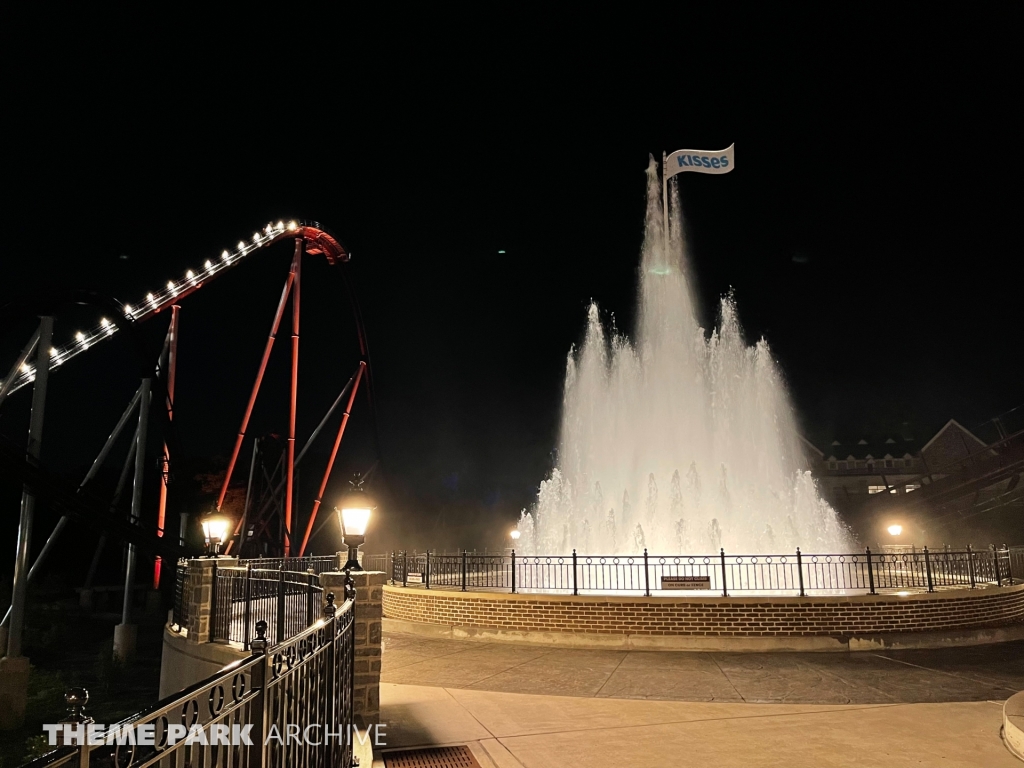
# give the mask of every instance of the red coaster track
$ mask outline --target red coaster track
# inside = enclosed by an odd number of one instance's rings
[[[201,268],[188,270],[181,280],[168,282],[164,288],[147,294],[143,301],[123,306],[123,317],[105,318],[89,332],[78,332],[70,342],[50,349],[49,367],[52,372],[85,351],[131,325],[145,321],[169,308],[172,314],[160,369],[167,395],[167,417],[172,419],[175,379],[178,314],[182,300],[257,251],[284,240],[294,240],[294,254],[269,335],[217,500],[217,509],[221,508],[233,476],[272,349],[290,297],[291,301],[291,358],[290,405],[286,455],[284,459],[284,534],[281,546],[285,556],[305,553],[359,386],[368,375],[366,341],[357,307],[355,313],[362,359],[348,385],[312,436],[317,435],[329,416],[347,393],[347,400],[329,460],[300,543],[293,529],[296,518],[293,508],[296,457],[295,443],[301,303],[301,268],[303,255],[324,256],[331,265],[349,262],[350,254],[334,235],[317,223],[281,220],[254,233],[249,241],[240,241],[234,249],[223,251],[218,259],[206,261]],[[0,385],[0,406],[8,395],[34,382],[36,377],[30,358],[40,338],[37,331]],[[167,494],[167,471],[168,449],[165,444],[163,480],[161,484],[156,536],[163,537]],[[160,582],[160,560],[157,556],[154,576],[155,586]],[[110,439],[97,461],[101,462],[109,448]],[[237,522],[236,537],[244,524],[244,517]]]

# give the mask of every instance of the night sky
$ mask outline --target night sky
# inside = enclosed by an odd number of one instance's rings
[[[69,288],[88,288],[131,303],[278,218],[316,219],[345,241],[370,340],[383,468],[374,479],[385,503],[369,548],[486,543],[528,505],[553,463],[566,352],[580,340],[590,299],[627,334],[633,325],[648,153],[736,144],[736,171],[726,176],[681,175],[691,261],[707,326],[720,295],[733,288],[748,340],[766,337],[783,368],[806,434],[816,441],[881,434],[904,423],[924,437],[952,416],[969,427],[1024,402],[1019,226],[1021,194],[1019,13],[892,16],[886,6],[813,16],[766,7],[752,16],[737,6],[717,13],[642,19],[451,18],[251,20],[241,25],[215,19],[36,19],[5,31],[3,174],[7,205],[0,305]],[[229,452],[292,253],[282,243],[223,276],[183,302],[176,420],[190,458],[205,461]],[[53,376],[43,460],[79,478],[138,384],[125,350],[116,340],[83,356]],[[300,435],[308,434],[359,361],[351,311],[338,271],[311,257],[304,265]],[[375,453],[369,403],[360,397],[332,489],[341,490],[346,473],[368,467]],[[280,344],[251,433],[286,429],[286,344]],[[23,440],[29,395],[26,388],[0,410],[0,435]],[[0,328],[0,350],[5,370],[32,328],[27,317]],[[57,317],[57,341],[97,322],[98,311],[77,307]],[[17,489],[3,496],[3,562],[13,548]],[[317,481],[323,457],[313,457],[303,487]],[[167,322],[160,315],[145,331],[157,342]]]

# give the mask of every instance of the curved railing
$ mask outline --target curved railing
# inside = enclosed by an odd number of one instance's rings
[[[23,768],[51,768],[86,765],[101,768],[144,768],[148,766],[289,766],[296,765],[349,766],[352,760],[351,725],[354,719],[354,587],[348,582],[344,604],[336,609],[333,593],[316,621],[284,642],[272,645],[267,638],[267,623],[256,622],[251,657],[229,665],[212,676],[125,719],[91,739],[101,743],[77,744],[79,733],[85,742],[91,720],[83,710],[89,695],[79,688],[66,697],[73,707],[57,738],[71,735],[69,743],[27,764]],[[301,733],[313,727],[316,738],[294,739],[274,738],[293,732],[297,725]],[[197,727],[204,733],[202,738],[187,739]],[[324,737],[324,725],[331,725],[333,737]],[[218,733],[229,743],[218,743]]]
[[[298,558],[262,558],[238,561],[239,565],[218,565],[212,569],[213,581],[210,611],[210,641],[240,643],[247,651],[257,622],[266,621],[268,628],[268,636],[276,642],[281,642],[308,627],[317,617],[323,591],[319,577],[322,572],[338,570],[338,557],[334,555]],[[188,626],[193,591],[202,587],[201,569],[192,565],[195,561],[183,560],[178,563],[172,624],[179,629]]]
[[[391,553],[389,570],[392,583],[427,588],[503,590],[514,592],[615,592],[650,595],[690,592],[785,594],[797,595],[895,592],[905,590],[926,591],[1019,583],[1024,576],[1024,547],[930,551],[927,547],[917,551],[826,554],[800,552],[775,555],[734,555],[721,550],[715,555],[657,555],[646,552],[634,555],[554,555],[522,556],[512,551],[509,555]]]

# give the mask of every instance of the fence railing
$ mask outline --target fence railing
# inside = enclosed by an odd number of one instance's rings
[[[352,762],[352,725],[354,718],[354,587],[347,583],[345,604],[336,609],[332,593],[319,619],[283,643],[273,644],[267,638],[268,624],[264,619],[255,622],[251,658],[233,663],[212,676],[116,724],[117,735],[101,744],[78,744],[78,733],[85,742],[91,720],[83,711],[89,695],[82,689],[72,690],[65,699],[72,705],[71,715],[63,721],[75,741],[27,764],[23,768],[56,768],[60,766],[111,768],[179,768],[183,766],[219,766],[235,768],[283,768],[287,766],[350,766]],[[290,738],[296,727],[308,736],[307,727],[315,727],[314,738]],[[197,725],[204,733],[203,739],[187,737]],[[333,736],[323,731],[330,724]],[[249,744],[237,735],[247,734]]]
[[[311,569],[317,574],[327,571],[338,571],[341,565],[338,554],[330,555],[295,557],[281,557],[244,559],[239,561],[240,565],[250,563],[256,568],[272,570],[281,570],[299,572],[306,572]]]
[[[318,615],[322,592],[318,575],[311,570],[303,573],[279,568],[275,570],[255,566],[264,564],[262,560],[250,560],[242,567],[217,567],[214,571],[214,587],[211,614],[211,641],[242,643],[247,650],[254,627],[261,621],[265,622],[269,638],[279,643],[309,627]]]
[[[931,591],[948,588],[973,588],[981,584],[1010,585],[1024,580],[1024,547],[992,547],[988,549],[955,551],[948,549],[891,553],[865,552],[841,554],[810,554],[799,551],[780,555],[733,555],[721,550],[715,555],[652,555],[647,550],[637,555],[580,555],[545,556],[499,555],[414,553],[392,552],[389,572],[392,583],[425,588],[503,590],[514,592],[619,592],[649,595],[698,590],[729,594],[754,593],[806,595],[857,592],[872,594],[910,589]]]
[[[180,627],[189,625],[189,606],[191,602],[192,591],[196,585],[196,575],[188,566],[188,560],[179,560],[176,571],[175,592],[175,598],[172,616],[173,623]]]

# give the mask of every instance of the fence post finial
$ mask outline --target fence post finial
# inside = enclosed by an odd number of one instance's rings
[[[67,715],[58,722],[62,724],[79,726],[82,730],[89,724],[94,723],[93,719],[85,714],[84,709],[89,700],[89,695],[87,689],[80,687],[72,687],[67,690],[64,697],[67,707]],[[81,730],[76,729],[75,737],[79,746],[85,743],[85,733]],[[57,741],[59,745],[64,745],[64,737],[63,728],[57,731]],[[86,747],[85,754],[89,753]]]
[[[255,629],[257,637],[250,642],[251,655],[255,656],[260,655],[265,655],[267,650],[268,644],[266,636],[268,625],[265,620],[259,620],[256,624]]]
[[[323,609],[324,617],[328,619],[332,618],[336,615],[335,594],[329,591],[326,595],[326,603]]]
[[[89,694],[86,688],[80,687],[72,687],[67,690],[64,696],[65,703],[67,704],[67,715],[60,721],[63,723],[76,723],[85,722],[91,719],[84,714],[84,709],[89,700]]]

